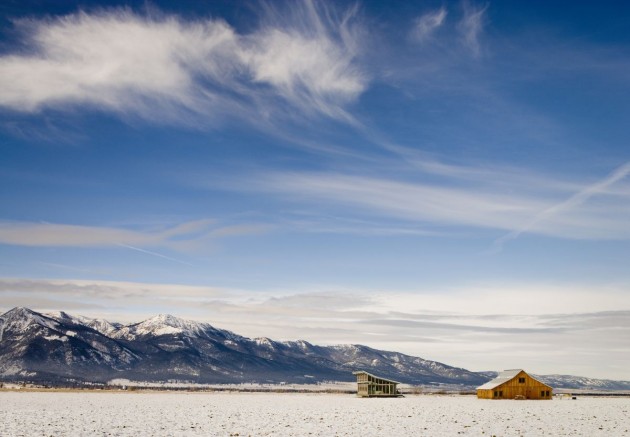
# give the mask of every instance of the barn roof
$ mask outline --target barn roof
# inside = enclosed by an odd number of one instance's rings
[[[512,379],[521,372],[524,371],[521,369],[511,369],[509,370],[505,370],[499,373],[499,375],[495,378],[476,388],[478,389],[492,389]]]
[[[520,372],[524,372],[532,379],[536,381],[541,384],[551,388],[551,387],[539,380],[533,377],[522,369],[511,369],[500,372],[498,376],[492,380],[487,382],[476,389],[493,389],[517,376]]]

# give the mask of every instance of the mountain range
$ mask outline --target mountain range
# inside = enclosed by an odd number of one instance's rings
[[[124,325],[103,320],[71,315],[65,312],[39,313],[26,308],[15,308],[0,316],[0,381],[29,381],[48,384],[79,383],[103,383],[116,378],[152,382],[177,380],[195,383],[312,383],[324,381],[353,381],[352,371],[362,370],[412,385],[445,385],[469,388],[482,384],[494,376],[495,372],[474,372],[433,361],[396,352],[378,350],[362,345],[317,346],[303,340],[278,342],[264,337],[252,339],[203,323],[181,319],[170,315],[159,315],[139,323]],[[540,376],[556,388],[574,388],[606,390],[630,390],[630,382],[602,380],[562,375]]]

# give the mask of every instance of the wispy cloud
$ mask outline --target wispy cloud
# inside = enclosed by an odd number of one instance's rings
[[[463,10],[464,14],[457,27],[460,32],[463,44],[469,49],[474,56],[479,56],[481,53],[480,37],[482,33],[485,23],[485,13],[488,7],[488,4],[482,7],[477,6],[470,4],[467,0],[463,4]]]
[[[62,305],[66,303],[72,303],[72,307],[90,309],[99,308],[103,316],[108,315],[109,311],[120,314],[133,313],[139,308],[143,311],[165,312],[170,307],[173,312],[178,308],[181,312],[192,302],[198,304],[204,300],[215,299],[225,295],[229,291],[219,287],[192,286],[177,284],[164,284],[98,280],[54,279],[0,278],[0,293],[4,305],[26,305],[18,302],[32,302],[31,305],[41,308],[43,305]],[[229,295],[233,297],[237,291],[230,291]],[[123,319],[128,320],[128,316],[122,315]],[[48,306],[48,309],[61,309]],[[36,304],[38,300],[45,303]]]
[[[421,226],[407,223],[381,223],[377,220],[369,220],[358,218],[338,216],[327,216],[322,214],[321,211],[308,211],[304,210],[289,213],[285,213],[286,217],[282,220],[279,226],[285,228],[298,231],[298,232],[339,234],[369,236],[394,236],[427,237],[440,237],[452,235],[454,233],[440,232],[432,229],[428,229]]]
[[[413,180],[402,180],[396,177],[376,177],[325,172],[275,173],[262,176],[255,189],[286,197],[292,201],[318,208],[324,214],[333,212],[338,216],[350,219],[355,216],[357,209],[383,225],[391,219],[439,228],[466,227],[505,230],[515,232],[526,230],[533,233],[556,237],[579,239],[630,239],[628,193],[623,190],[611,190],[612,185],[621,181],[619,177],[608,177],[605,184],[596,184],[597,189],[588,188],[591,184],[564,181],[516,171],[511,181],[507,169],[490,170],[470,169],[459,166],[440,165],[428,162],[428,173],[447,176],[446,180],[435,180],[425,175],[416,175]],[[583,193],[573,197],[571,202],[560,202],[577,191]],[[597,201],[585,202],[597,193]]]
[[[252,120],[290,114],[297,110],[305,115],[345,116],[344,105],[362,93],[367,83],[367,77],[355,63],[360,47],[355,23],[356,7],[340,14],[321,4],[307,1],[292,6],[284,21],[273,18],[274,9],[268,6],[259,27],[249,34],[241,34],[221,19],[188,21],[176,16],[153,14],[140,15],[127,9],[115,9],[91,13],[83,12],[46,20],[21,20],[14,23],[21,32],[27,51],[0,56],[0,81],[5,84],[0,91],[0,106],[23,112],[36,112],[48,108],[61,109],[85,104],[101,110],[144,118],[180,122],[199,121],[210,123],[224,117],[245,117]],[[283,109],[287,103],[293,108],[289,111]]]
[[[187,222],[171,227],[159,229],[147,229],[135,230],[123,228],[95,226],[24,222],[0,222],[0,244],[41,247],[123,247],[140,251],[175,261],[179,261],[161,254],[148,251],[141,247],[165,247],[178,250],[192,248],[199,243],[213,239],[232,236],[245,235],[263,232],[270,228],[266,225],[253,224],[233,225],[221,225],[213,220],[206,219]]]
[[[118,246],[143,253],[153,256],[168,260],[181,264],[189,266],[193,266],[193,264],[171,257],[155,252],[125,244],[119,243]]]
[[[342,108],[344,103],[351,101],[363,92],[367,83],[367,76],[358,66],[356,60],[362,48],[361,33],[356,21],[358,10],[356,5],[341,13],[322,4],[308,0],[301,3],[294,3],[288,10],[267,9],[265,25],[252,35],[247,35],[240,54],[241,59],[251,72],[253,82],[270,85],[278,95],[307,113],[320,113],[333,117],[351,118]]]
[[[433,35],[436,30],[442,26],[446,18],[447,14],[446,8],[442,7],[442,8],[432,11],[426,13],[416,19],[412,30],[410,34],[412,40],[419,43],[422,43],[428,40]]]
[[[553,205],[537,214],[524,227],[515,230],[495,241],[495,245],[500,249],[507,241],[515,239],[525,232],[531,231],[544,225],[544,221],[551,221],[556,217],[573,210],[582,205],[592,197],[597,195],[606,194],[608,188],[627,177],[630,173],[630,162],[628,162],[613,171],[603,179],[593,184],[584,187],[564,201]]]

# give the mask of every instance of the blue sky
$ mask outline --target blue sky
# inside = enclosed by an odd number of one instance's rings
[[[45,311],[58,309],[118,321],[135,321],[162,312],[204,321],[250,336],[308,340],[320,344],[359,343],[404,352],[476,370],[522,367],[536,373],[566,373],[629,380],[630,290],[630,152],[627,120],[630,109],[630,36],[625,21],[629,6],[617,3],[489,2],[84,2],[12,2],[0,7],[0,305],[3,310],[19,305]],[[513,344],[523,345],[515,356]]]

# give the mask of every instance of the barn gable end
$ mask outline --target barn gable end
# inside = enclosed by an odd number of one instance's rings
[[[483,399],[537,399],[548,400],[552,399],[553,389],[549,386],[531,376],[521,369],[513,369],[503,371],[494,379],[477,388],[477,397]]]

